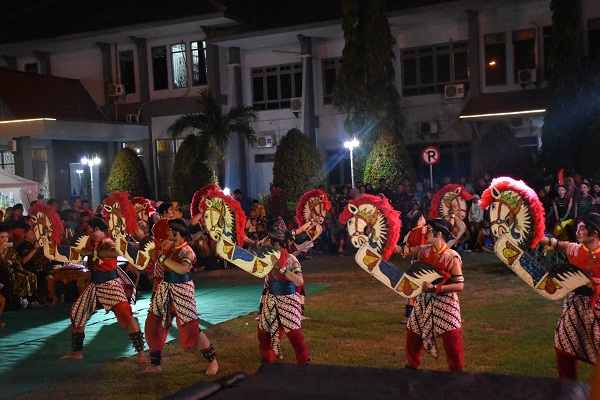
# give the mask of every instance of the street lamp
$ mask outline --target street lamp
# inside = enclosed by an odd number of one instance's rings
[[[355,186],[354,174],[353,161],[353,150],[356,146],[357,148],[359,144],[358,139],[354,138],[350,141],[346,141],[344,144],[344,147],[348,148],[350,152],[351,173],[351,177],[352,185],[353,189]]]
[[[88,165],[90,169],[91,194],[91,198],[92,210],[95,206],[94,192],[94,182],[93,178],[94,174],[93,167],[100,164],[101,160],[94,151],[91,157],[86,152],[81,160],[82,163]]]

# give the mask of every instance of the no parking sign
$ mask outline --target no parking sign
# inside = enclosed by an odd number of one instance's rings
[[[440,151],[436,147],[432,146],[427,146],[429,147],[424,148],[422,152],[421,157],[424,163],[429,165],[430,169],[430,178],[431,188],[433,188],[433,182],[432,165],[438,163],[440,159]]]

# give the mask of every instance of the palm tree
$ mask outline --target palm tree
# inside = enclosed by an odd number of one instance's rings
[[[224,166],[225,152],[231,141],[234,133],[252,147],[256,144],[257,140],[254,130],[248,124],[257,120],[257,115],[252,107],[244,106],[232,107],[227,113],[223,114],[222,107],[209,89],[200,91],[199,103],[202,111],[181,116],[168,128],[168,134],[175,139],[190,129],[201,141],[202,145],[208,149],[208,154],[213,165],[220,183],[224,183]]]

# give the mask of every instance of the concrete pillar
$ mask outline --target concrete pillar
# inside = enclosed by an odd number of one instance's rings
[[[309,136],[316,146],[316,119],[315,112],[314,89],[314,80],[312,46],[312,38],[299,34],[297,36],[300,42],[301,48],[303,79],[303,108],[302,113],[303,123],[302,127],[303,133]]]
[[[237,47],[229,47],[228,52],[228,108],[243,106],[243,97],[241,68],[241,60],[240,49]],[[248,175],[249,167],[247,157],[247,150],[245,141],[241,140],[236,136],[232,140],[231,147],[231,161],[228,169],[231,171],[239,170],[239,182],[236,183],[233,179],[234,177],[232,173],[225,174],[232,180],[228,183],[237,187],[246,195],[248,195]],[[235,166],[234,149],[238,152],[237,160],[239,164]]]
[[[15,166],[15,170],[16,174],[29,180],[33,180],[33,162],[31,150],[31,138],[28,136],[24,136],[15,139],[17,143],[17,150],[14,155]]]
[[[49,52],[35,51],[33,53],[39,64],[40,70],[40,74],[43,75],[51,75],[51,71],[50,54]]]
[[[478,11],[474,10],[467,10],[468,26],[468,57],[469,79],[470,83],[469,88],[470,97],[471,97],[481,94],[481,83],[480,60],[480,50],[479,27]]]
[[[108,95],[108,85],[113,83],[112,64],[112,46],[107,43],[95,42],[101,51],[102,65],[102,74],[105,96],[105,104],[108,105],[112,103],[109,101],[110,97]]]
[[[131,41],[136,45],[137,53],[137,61],[139,82],[140,92],[140,101],[142,104],[150,100],[150,87],[148,55],[147,42],[146,38],[139,38],[134,36],[130,36]]]

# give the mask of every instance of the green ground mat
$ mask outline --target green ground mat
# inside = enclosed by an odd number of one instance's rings
[[[113,313],[106,313],[101,309],[90,318],[86,325],[83,353],[84,360],[58,360],[58,357],[70,351],[71,329],[69,315],[71,304],[58,304],[53,308],[30,309],[4,313],[1,318],[7,325],[4,329],[0,329],[0,399],[6,399],[37,388],[45,384],[62,380],[70,376],[122,358],[132,356],[135,352],[128,339],[128,334],[119,326]],[[200,324],[203,329],[256,311],[263,286],[259,285],[200,285],[196,287],[195,295],[200,316]],[[143,331],[150,300],[150,293],[144,292],[132,308]],[[323,290],[325,286],[307,285],[307,293]],[[177,328],[174,322],[168,340],[177,338]]]

